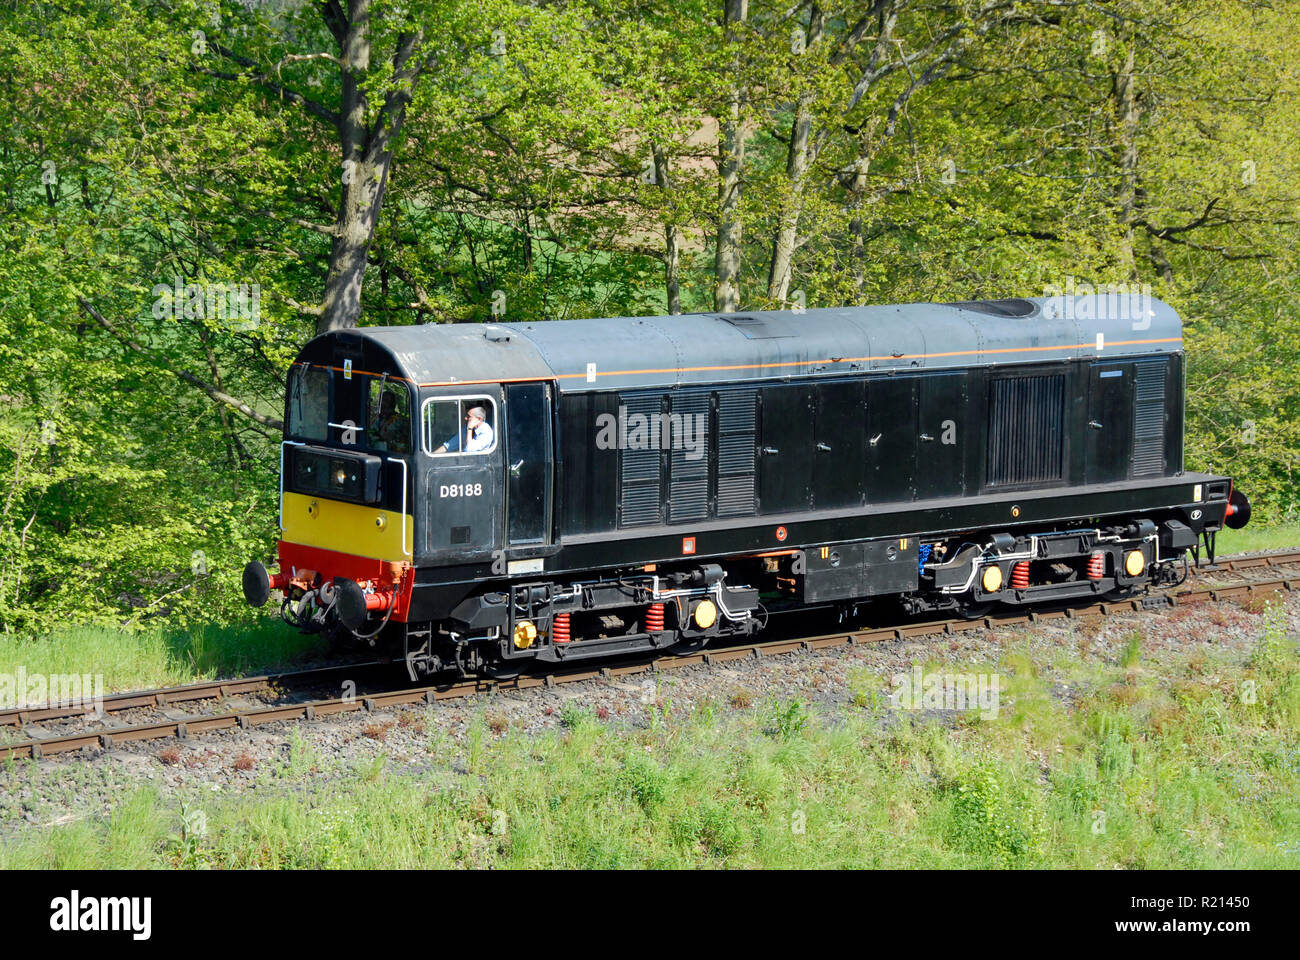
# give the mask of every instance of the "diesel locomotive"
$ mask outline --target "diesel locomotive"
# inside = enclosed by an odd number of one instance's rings
[[[887,598],[912,612],[980,616],[991,607],[1125,596],[1182,578],[1204,550],[1212,562],[1217,530],[1247,523],[1250,503],[1229,477],[1183,471],[1184,359],[1180,317],[1157,299],[1098,296],[561,321],[368,327],[319,335],[303,348],[288,374],[281,473],[278,571],[253,560],[244,570],[244,596],[255,606],[280,591],[284,620],[339,641],[375,645],[404,658],[412,678],[449,671],[503,675],[534,661],[557,662],[706,644],[718,638],[756,633],[774,612],[830,606],[846,614]]]

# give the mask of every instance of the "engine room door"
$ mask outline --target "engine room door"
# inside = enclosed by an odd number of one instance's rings
[[[917,450],[917,377],[876,376],[869,379],[866,440],[867,504],[880,504],[910,501],[915,497]]]
[[[550,385],[538,382],[508,385],[505,392],[506,424],[507,543],[512,546],[549,544],[551,529],[553,448]]]
[[[832,509],[856,506],[862,504],[866,466],[864,450],[866,425],[866,384],[860,380],[821,383],[813,386],[814,406],[814,448],[811,454],[813,503],[814,509]]]
[[[965,489],[964,463],[967,444],[967,375],[963,373],[928,373],[918,378],[918,421],[916,437],[916,463],[915,488],[917,500],[961,496]]]
[[[761,393],[761,441],[758,448],[760,504],[762,514],[809,510],[810,506],[813,456],[814,451],[812,401],[807,387],[798,383],[765,387]]]
[[[1133,389],[1133,364],[1124,362],[1094,363],[1090,369],[1088,420],[1084,428],[1086,457],[1085,472],[1086,482],[1091,484],[1112,482],[1127,479],[1132,445]]]

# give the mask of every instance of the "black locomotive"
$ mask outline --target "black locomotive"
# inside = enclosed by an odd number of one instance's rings
[[[855,607],[881,597],[897,598],[907,610],[979,615],[991,606],[1127,595],[1148,585],[1177,582],[1204,547],[1212,561],[1216,531],[1247,522],[1250,505],[1229,478],[1183,471],[1184,360],[1180,319],[1169,306],[1148,298],[1070,297],[1048,299],[565,321],[364,328],[317,337],[304,347],[289,374],[283,447],[279,573],[250,562],[244,574],[245,597],[256,606],[283,590],[283,617],[303,629],[391,644],[414,676],[443,671],[512,670],[531,660],[562,661],[687,645],[758,631],[770,612],[816,606]]]

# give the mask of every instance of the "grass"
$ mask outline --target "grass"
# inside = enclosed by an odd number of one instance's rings
[[[1216,545],[1218,553],[1225,556],[1230,554],[1266,551],[1290,548],[1300,548],[1300,524],[1286,524],[1270,526],[1260,526],[1252,523],[1240,530],[1225,529],[1218,534]]]
[[[228,628],[209,626],[188,629],[155,627],[132,630],[97,626],[67,627],[40,636],[0,635],[0,674],[16,676],[20,668],[29,676],[37,674],[86,673],[102,675],[105,692],[156,687],[262,671],[322,653],[322,644],[318,637],[305,636],[277,621],[270,619]]]
[[[688,711],[665,700],[648,705],[640,728],[602,721],[596,712],[570,706],[557,730],[530,736],[501,726],[488,708],[460,741],[440,730],[436,706],[415,714],[428,727],[424,762],[389,762],[386,743],[367,739],[374,756],[344,765],[317,755],[295,731],[280,758],[257,763],[258,790],[242,799],[164,799],[150,786],[123,798],[108,818],[24,831],[0,847],[0,868],[671,867],[857,867],[1296,868],[1300,855],[1300,653],[1280,617],[1258,617],[1258,642],[1249,656],[1210,644],[1170,651],[1147,650],[1135,633],[1113,657],[1081,659],[1027,644],[965,671],[996,671],[1003,679],[997,716],[978,711],[927,718],[892,708],[869,673],[853,675],[849,703],[830,712],[794,700],[757,700],[751,709],[736,708],[731,690]],[[18,786],[58,774],[21,762],[0,770],[0,812]],[[1076,693],[1071,701],[1053,694],[1062,680]]]

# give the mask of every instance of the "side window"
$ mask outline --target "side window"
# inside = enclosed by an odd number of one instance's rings
[[[409,454],[411,430],[409,392],[402,383],[372,378],[369,385],[369,393],[367,401],[367,426],[366,435],[371,448]]]
[[[288,435],[315,441],[324,441],[328,439],[329,403],[329,377],[325,370],[313,367],[301,366],[293,368],[289,381],[289,412]]]
[[[494,401],[488,397],[463,397],[427,400],[423,407],[423,439],[425,452],[433,456],[460,454],[486,454],[496,448],[496,409]]]

